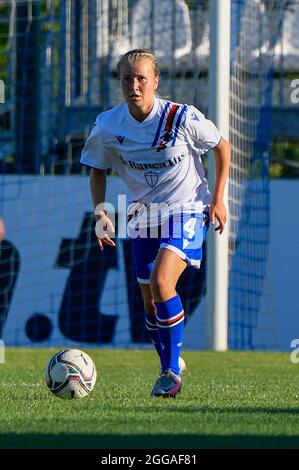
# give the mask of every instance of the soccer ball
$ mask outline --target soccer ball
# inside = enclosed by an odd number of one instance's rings
[[[68,349],[57,352],[49,361],[45,370],[45,380],[48,387],[53,394],[61,398],[82,398],[88,395],[94,387],[96,380],[97,374],[95,365],[92,359],[83,351],[76,349]]]

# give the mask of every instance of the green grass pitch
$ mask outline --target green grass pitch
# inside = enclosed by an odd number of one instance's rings
[[[158,362],[153,350],[83,349],[95,360],[98,376],[94,391],[87,397],[81,400],[62,400],[52,395],[45,385],[43,375],[46,362],[56,350],[42,349],[14,349],[6,348],[6,363],[0,365],[0,448],[121,448],[140,449],[251,448],[299,448],[299,397],[298,378],[299,364],[292,364],[288,353],[240,352],[217,353],[196,351],[186,351],[183,355],[189,371],[184,374],[182,392],[176,399],[150,398],[151,388],[158,375]]]

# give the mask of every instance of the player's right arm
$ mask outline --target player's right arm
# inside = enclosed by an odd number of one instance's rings
[[[96,233],[100,249],[103,250],[105,245],[115,246],[115,244],[111,237],[114,232],[114,227],[112,222],[107,215],[104,209],[106,186],[106,171],[111,165],[110,157],[113,150],[106,145],[106,132],[104,124],[103,126],[105,112],[97,117],[95,124],[91,131],[83,149],[81,156],[81,163],[91,168],[90,175],[90,190],[96,217]]]
[[[92,168],[90,174],[90,190],[95,211],[96,224],[96,233],[100,250],[103,250],[105,245],[115,246],[115,242],[111,239],[109,235],[112,235],[115,231],[112,221],[109,218],[103,208],[105,200],[106,186],[106,169],[100,169]]]

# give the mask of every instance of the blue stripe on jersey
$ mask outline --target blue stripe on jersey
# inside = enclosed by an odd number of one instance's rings
[[[184,114],[187,110],[187,105],[184,105],[181,110],[178,117],[175,127],[175,131],[174,136],[172,142],[172,146],[175,146],[175,144],[179,128],[182,118]]]
[[[156,133],[155,138],[151,146],[153,148],[155,147],[158,141],[160,134],[160,133],[163,123],[166,113],[167,113],[170,106],[170,102],[168,101],[166,104],[164,109],[160,118],[159,124]]]

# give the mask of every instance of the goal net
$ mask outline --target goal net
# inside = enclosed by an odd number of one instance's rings
[[[119,84],[114,68],[120,55],[132,48],[146,47],[155,50],[161,69],[160,95],[176,101],[191,104],[208,114],[208,76],[209,54],[209,0],[97,0],[90,2],[79,0],[1,0],[0,5],[0,74],[6,97],[0,105],[0,166],[1,170],[0,215],[5,220],[6,236],[0,247],[0,335],[6,344],[47,346],[62,344],[108,345],[120,347],[141,346],[148,342],[144,326],[142,301],[132,265],[129,239],[118,240],[116,250],[108,248],[99,254],[94,233],[94,224],[88,185],[88,170],[79,164],[81,150],[97,115],[120,101]],[[269,275],[269,223],[270,211],[268,174],[273,60],[273,52],[281,32],[287,0],[232,0],[230,134],[232,149],[232,166],[229,184],[230,236],[229,319],[229,348],[278,348],[275,336],[275,316],[270,301],[264,309],[261,300],[268,288],[271,297],[271,285]],[[178,286],[186,312],[185,347],[202,349],[206,346],[205,258],[200,272],[188,268]],[[118,195],[126,192],[124,185],[112,171],[109,176],[107,200],[117,207]]]

